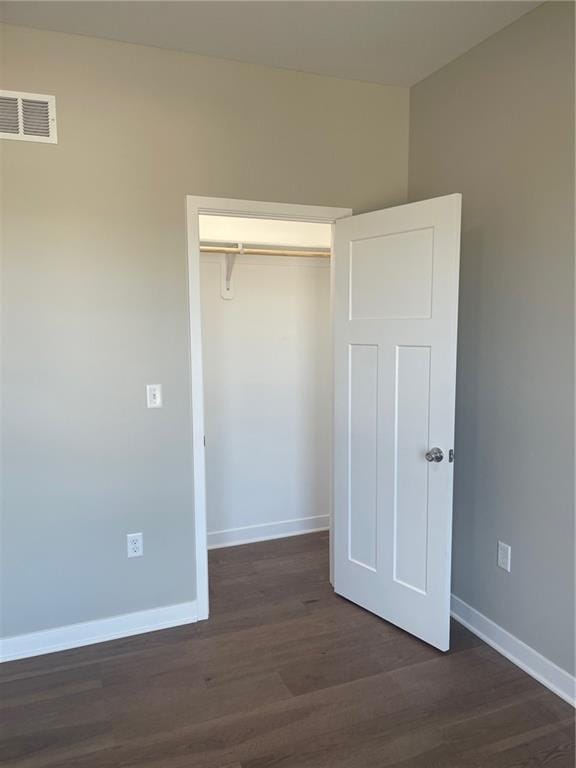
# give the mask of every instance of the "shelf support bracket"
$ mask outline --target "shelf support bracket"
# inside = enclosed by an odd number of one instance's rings
[[[222,274],[222,279],[221,294],[222,298],[229,300],[234,298],[234,288],[232,280],[233,271],[236,259],[236,253],[225,253]],[[238,243],[238,255],[243,255],[243,243]]]

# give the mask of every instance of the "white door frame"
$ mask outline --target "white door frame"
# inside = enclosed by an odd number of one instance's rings
[[[201,294],[199,281],[200,263],[199,214],[205,214],[326,223],[333,224],[337,219],[352,216],[352,209],[208,197],[202,197],[187,195],[186,200],[187,229],[189,325],[192,436],[193,459],[192,463],[193,483],[197,614],[198,620],[207,619],[209,614],[209,585],[208,578],[206,484],[205,471],[203,372],[201,306]],[[332,530],[332,487],[330,493],[330,526]],[[333,271],[331,262],[331,296],[333,292]],[[330,540],[330,556],[332,573],[332,534]]]

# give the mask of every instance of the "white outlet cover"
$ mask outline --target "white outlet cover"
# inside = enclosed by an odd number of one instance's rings
[[[128,558],[139,557],[143,556],[143,533],[132,533],[127,535],[126,539],[127,541],[127,554]]]
[[[162,388],[161,384],[148,384],[146,388],[147,408],[162,408]]]

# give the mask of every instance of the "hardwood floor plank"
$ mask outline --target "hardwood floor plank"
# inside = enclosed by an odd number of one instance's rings
[[[412,759],[421,755],[427,755],[441,745],[441,740],[437,732],[431,727],[392,735],[381,736],[375,728],[371,735],[364,732],[360,735],[352,729],[345,729],[341,732],[333,732],[318,739],[309,740],[305,743],[298,743],[292,751],[278,752],[242,762],[242,768],[310,768],[344,768],[357,765],[366,768],[382,768],[396,765],[399,759],[408,757]]]
[[[9,738],[22,735],[29,735],[31,739],[35,733],[43,733],[58,728],[71,726],[78,727],[95,723],[107,723],[107,717],[101,689],[77,692],[56,698],[44,699],[3,708],[0,730],[3,738]]]
[[[252,677],[211,688],[190,687],[185,680],[177,680],[176,676],[170,676],[171,685],[150,687],[146,682],[112,687],[105,689],[106,704],[112,723],[112,730],[119,743],[156,734],[176,731],[180,728],[222,718],[228,714],[243,710],[248,706],[255,708],[292,697],[290,692],[276,673],[257,677]]]
[[[507,701],[501,706],[491,711],[473,715],[454,723],[450,722],[443,726],[441,731],[446,740],[460,751],[470,751],[485,748],[488,743],[491,749],[498,749],[498,745],[505,747],[507,741],[515,742],[530,738],[530,734],[546,726],[556,727],[568,723],[573,716],[572,708],[563,702],[558,703],[565,705],[560,707],[544,692],[539,692],[539,695],[519,700]]]
[[[574,740],[574,728],[573,724],[543,729],[533,733],[531,737],[513,745],[495,746],[480,751],[477,758],[479,768],[574,768],[575,763]]]
[[[86,664],[81,666],[66,670],[54,672],[46,671],[42,673],[0,682],[0,711],[5,708],[56,698],[72,694],[102,688],[100,664]]]
[[[72,755],[74,761],[86,753],[93,753],[113,746],[113,738],[109,724],[105,722],[83,724],[55,727],[45,730],[40,729],[15,736],[2,737],[0,745],[0,764],[5,768],[43,768],[48,765],[56,765],[63,759],[69,759]]]

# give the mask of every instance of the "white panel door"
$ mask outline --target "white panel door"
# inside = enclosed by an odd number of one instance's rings
[[[335,429],[334,472],[334,585],[336,592],[444,651],[449,648],[453,457],[461,197],[457,194],[342,219],[335,223],[334,256]]]

